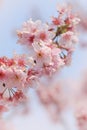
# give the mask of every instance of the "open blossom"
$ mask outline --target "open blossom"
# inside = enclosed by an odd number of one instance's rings
[[[34,22],[30,19],[29,21],[25,22],[22,28],[22,30],[17,32],[19,38],[18,43],[24,44],[28,46],[29,46],[33,45],[31,44],[37,41],[38,42],[41,40],[47,42],[45,41],[50,41],[51,39],[51,35],[48,29],[49,26],[46,24],[42,24],[40,20],[38,20],[35,22]]]
[[[52,20],[53,26],[60,26],[64,24],[64,22],[62,18],[60,17],[62,16],[57,16],[59,17],[52,17]],[[52,25],[51,24],[51,26],[52,26]]]
[[[43,44],[37,43],[33,44],[33,45],[35,52],[35,57],[34,57],[36,61],[36,64],[39,68],[39,66],[42,67],[44,66],[42,65],[48,65],[52,63],[51,49],[51,48],[45,45],[44,46],[44,42]]]
[[[65,48],[65,49],[69,49],[72,48],[72,50],[75,46],[75,43],[79,42],[78,41],[77,37],[73,32],[69,31],[63,34],[61,34],[61,37],[59,41],[59,46]]]
[[[60,56],[61,52],[62,51],[58,48],[53,47],[52,50],[52,55],[53,67],[56,71],[57,70],[62,67],[64,66],[64,61]]]
[[[43,74],[47,74],[47,75],[51,74],[52,76],[52,73],[56,72],[57,70],[64,66],[64,61],[60,56],[61,51],[58,47],[57,49],[57,46],[52,44],[52,43],[46,45],[46,44],[41,41],[40,43],[34,43],[33,46],[35,51],[34,52],[34,57],[32,58],[34,58],[36,63],[34,64],[37,64],[33,67],[40,69],[38,70],[42,70]]]
[[[51,62],[48,63],[50,64],[44,64],[43,69],[43,70],[46,75],[50,75],[50,76],[57,71],[58,71],[65,65],[64,60],[65,59],[62,59],[60,55],[61,55],[61,50],[59,48],[58,49],[56,45],[52,45],[50,46],[51,52]]]

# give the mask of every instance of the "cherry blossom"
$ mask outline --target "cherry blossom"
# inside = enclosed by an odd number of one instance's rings
[[[32,21],[32,19],[30,19],[30,20],[24,23],[21,31],[17,31],[18,36],[19,38],[18,43],[24,44],[30,46],[32,45],[32,43],[37,41],[38,43],[40,40],[45,41],[50,41],[51,39],[51,34],[49,32],[48,27],[50,27],[46,24],[42,24],[40,20],[35,21],[37,22]]]
[[[64,61],[68,56],[70,62],[70,58],[68,55],[71,50],[74,51],[75,44],[78,43],[78,39],[76,31],[76,27],[80,20],[77,16],[73,15],[73,14],[70,7],[68,7],[65,5],[61,7],[60,6],[58,12],[58,16],[56,17],[53,16],[52,18],[52,22],[49,24],[50,23],[44,24],[40,22],[42,21],[32,21],[32,19],[24,23],[22,29],[17,32],[18,36],[18,43],[21,44],[22,44],[28,47],[28,49],[29,53],[32,49],[32,51],[30,55],[32,57],[35,64],[35,66],[33,67],[38,68],[43,72],[43,68],[45,68],[46,72],[48,68],[50,71],[52,69],[54,71],[52,71],[53,73],[57,71],[63,66],[64,66]],[[62,52],[63,51],[62,49],[66,50],[67,51],[67,55],[65,55]],[[54,55],[54,50],[56,50],[55,54],[57,55]],[[61,53],[63,54],[63,56],[61,56]],[[47,75],[49,73],[48,71]]]
[[[59,46],[63,48],[67,49],[71,48],[69,49],[74,49],[75,43],[79,42],[78,41],[77,37],[73,32],[69,31],[67,32],[62,34],[60,39],[59,42]],[[67,44],[66,45],[66,43],[67,43]]]
[[[59,85],[53,85],[53,87],[46,88],[42,86],[41,85],[41,78],[47,79],[45,78],[53,77],[55,73],[58,73],[63,67],[68,65],[71,63],[72,55],[74,51],[76,44],[78,41],[77,29],[76,28],[79,23],[80,19],[75,15],[74,16],[70,8],[65,5],[62,6],[57,8],[57,15],[59,16],[52,16],[52,19],[50,23],[42,23],[40,20],[34,21],[31,19],[26,21],[23,25],[20,30],[17,30],[18,41],[17,43],[21,45],[23,45],[27,47],[28,53],[22,55],[14,54],[12,58],[8,58],[4,56],[0,58],[0,111],[1,113],[10,109],[17,106],[21,106],[25,102],[27,102],[29,95],[28,97],[28,92],[30,88],[34,89],[34,85],[37,92],[38,96],[46,107],[55,115],[61,113],[61,111],[65,109],[69,105],[66,93],[63,88]],[[55,108],[55,111],[52,109]],[[51,106],[53,107],[48,107]]]

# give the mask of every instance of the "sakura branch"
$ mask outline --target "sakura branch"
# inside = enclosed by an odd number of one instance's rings
[[[56,73],[60,71],[64,66],[66,66],[71,63],[71,58],[77,42],[78,42],[78,37],[76,29],[76,27],[80,20],[76,15],[73,15],[72,10],[71,8],[65,5],[61,6],[57,6],[57,16],[53,16],[50,23],[42,23],[40,20],[34,21],[31,19],[24,23],[21,29],[17,31],[18,41],[17,43],[24,46],[28,49],[28,54],[20,55],[15,55],[10,59],[6,57],[1,57],[0,60],[0,112],[1,112],[11,107],[19,104],[27,100],[27,93],[30,87],[34,86],[34,83],[36,87],[36,83],[37,81],[38,83],[42,76],[43,77],[47,77],[45,76],[51,77]]]

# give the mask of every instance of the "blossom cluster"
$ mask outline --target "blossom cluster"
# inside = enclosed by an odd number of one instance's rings
[[[56,72],[62,67],[69,63],[71,61],[71,57],[73,50],[74,52],[75,45],[78,41],[77,33],[76,31],[76,27],[80,20],[77,16],[73,15],[71,8],[65,5],[63,6],[58,6],[57,9],[58,14],[56,17],[52,17],[51,23],[44,24],[39,20],[35,21],[35,22],[31,19],[24,23],[22,27],[22,29],[17,31],[18,37],[19,38],[18,41],[19,44],[24,45],[28,48],[29,54],[31,55],[32,59],[35,64],[34,68],[37,68],[37,71],[39,68],[39,73],[41,70],[41,73],[48,75],[50,74],[51,75],[55,72]]]
[[[7,111],[10,105],[10,107],[12,106],[16,106],[18,102],[19,103],[22,103],[27,101],[27,90],[30,84],[31,86],[32,82],[35,78],[34,72],[31,71],[33,70],[28,70],[28,68],[26,66],[27,62],[26,64],[25,58],[26,59],[24,55],[20,56],[16,56],[18,55],[14,56],[14,58],[10,59],[6,57],[1,57],[0,60],[0,112]]]
[[[15,105],[19,102],[23,101],[27,99],[27,91],[29,87],[34,85],[33,83],[39,80],[41,78],[39,77],[47,76],[51,76],[55,73],[57,72],[63,67],[69,64],[70,64],[73,51],[74,51],[75,45],[78,41],[77,33],[76,31],[76,27],[80,20],[77,16],[73,15],[71,8],[65,5],[63,6],[59,6],[57,7],[57,11],[58,13],[56,17],[52,17],[51,23],[47,23],[43,24],[40,20],[35,21],[35,22],[31,19],[24,23],[21,29],[17,31],[18,40],[18,44],[24,45],[26,46],[28,50],[28,54],[26,55],[14,56],[14,57],[10,59],[6,57],[1,57],[0,60],[0,112],[1,112],[6,109],[5,108],[5,104],[8,105],[10,101],[10,105]]]

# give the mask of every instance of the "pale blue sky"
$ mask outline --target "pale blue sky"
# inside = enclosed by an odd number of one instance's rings
[[[17,37],[13,35],[16,30],[17,29],[21,27],[22,23],[32,17],[33,19],[40,18],[44,21],[46,21],[51,20],[48,18],[52,15],[56,14],[56,3],[61,2],[59,1],[63,2],[65,0],[2,0],[2,4],[0,7],[0,56],[6,55],[8,56],[12,56],[13,51],[15,50],[19,53],[20,53],[24,50],[23,49],[20,45],[16,44],[17,40]],[[27,130],[30,128],[30,130],[35,130],[35,128],[39,130],[39,123],[41,127],[42,125],[42,129],[40,130],[58,130],[58,127],[55,125],[50,124],[48,120],[46,119],[46,115],[43,114],[43,108],[42,110],[35,105],[35,103],[34,101],[35,108],[32,109],[34,109],[34,113],[32,115],[30,119],[26,119],[27,125],[28,125],[28,129]],[[72,66],[66,69],[66,68],[62,71],[62,75],[67,76],[71,76],[71,75],[76,78],[81,69],[86,67],[87,65],[87,50],[85,51],[84,52],[77,49],[73,57]],[[86,0],[77,0],[82,3],[85,5]],[[24,130],[25,126],[23,125],[21,125],[21,130]],[[38,112],[39,113],[40,118],[42,118],[42,122],[38,117]],[[35,17],[34,15],[37,9],[37,12]],[[23,123],[24,120],[21,119]]]

